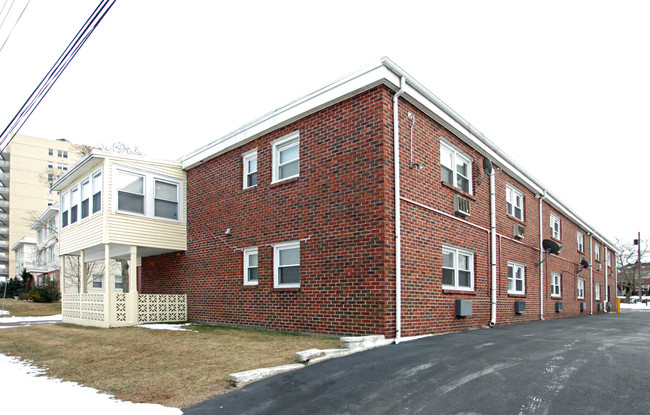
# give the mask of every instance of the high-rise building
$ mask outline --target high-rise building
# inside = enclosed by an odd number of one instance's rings
[[[25,236],[35,237],[37,233],[29,228],[42,212],[58,200],[58,196],[50,190],[51,183],[58,176],[66,172],[82,155],[75,149],[75,145],[64,139],[53,140],[20,135],[16,135],[1,154],[0,167],[0,277],[13,278],[16,274],[15,253],[9,249]]]

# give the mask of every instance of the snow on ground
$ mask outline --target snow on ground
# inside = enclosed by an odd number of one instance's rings
[[[191,323],[186,323],[182,324],[145,324],[134,326],[147,329],[160,330],[182,331],[186,331],[197,332],[194,330],[190,330],[183,327],[194,325]]]
[[[120,401],[107,394],[100,393],[95,389],[83,386],[73,382],[65,382],[58,379],[43,376],[43,371],[15,357],[10,357],[0,354],[0,389],[4,398],[2,402],[2,413],[48,413],[52,411],[71,415],[92,413],[94,415],[114,414],[127,415],[162,415],[183,414],[180,409],[166,407],[154,404],[144,404]]]
[[[646,304],[642,302],[638,302],[640,303],[633,303],[629,304],[625,303],[621,303],[621,308],[622,310],[626,309],[635,310],[641,310],[650,311],[650,302]]]
[[[57,323],[62,321],[62,315],[60,314],[58,315],[47,316],[29,317],[0,317],[0,322],[3,325],[0,325],[0,329],[16,327],[22,327],[32,325],[29,323],[37,323],[45,321]],[[15,322],[15,325],[10,324]]]
[[[5,315],[7,315],[11,313],[7,310],[0,310],[0,316]]]

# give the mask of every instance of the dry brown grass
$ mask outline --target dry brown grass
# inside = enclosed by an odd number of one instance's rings
[[[4,309],[10,311],[10,316],[44,316],[61,314],[61,302],[51,303],[37,303],[29,301],[10,299],[4,299]],[[0,307],[2,303],[2,293],[0,293]],[[0,316],[0,322],[2,321]]]
[[[191,326],[199,332],[186,332],[135,328],[101,329],[58,324],[6,329],[0,330],[0,353],[16,356],[33,361],[37,366],[47,368],[47,375],[89,386],[111,394],[121,400],[155,403],[175,407],[185,407],[231,390],[228,381],[228,374],[263,367],[269,367],[295,362],[295,352],[312,348],[337,348],[340,340],[331,337],[205,326]]]

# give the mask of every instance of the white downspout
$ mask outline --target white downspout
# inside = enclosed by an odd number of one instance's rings
[[[496,325],[497,313],[497,261],[496,238],[496,211],[495,176],[492,171],[490,174],[490,205],[491,237],[491,315],[490,326]]]
[[[401,194],[400,181],[399,135],[399,128],[398,99],[404,92],[406,84],[406,80],[403,75],[400,80],[400,89],[395,94],[393,98],[393,112],[394,134],[394,167],[395,221],[395,262],[396,273],[395,277],[396,303],[396,323],[395,344],[399,343],[401,339],[401,213],[400,198]]]
[[[543,237],[543,200],[547,194],[545,189],[542,195],[540,195],[539,202],[539,236],[540,258],[540,320],[544,320],[544,265],[543,260],[544,260]]]
[[[592,266],[589,267],[590,271],[590,314],[593,314],[593,295],[594,291],[593,284],[593,257],[594,253],[593,244],[593,233],[591,233],[590,238],[590,256],[592,263],[591,261]]]
[[[601,308],[603,312],[607,313],[607,306],[606,308],[607,299],[607,295],[609,290],[608,285],[608,252],[607,247],[604,243],[604,249],[605,271],[605,291],[600,293],[601,297],[600,301],[602,304]]]

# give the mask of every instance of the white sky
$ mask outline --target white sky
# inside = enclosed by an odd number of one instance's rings
[[[645,186],[649,145],[646,123],[650,109],[650,23],[650,4],[644,1],[392,1],[240,1],[236,2],[149,0],[119,0],[22,130],[22,134],[89,144],[123,141],[138,145],[148,156],[175,159],[286,103],[387,55],[432,91],[546,186],[578,215],[610,239],[650,237],[650,193]],[[32,0],[0,55],[0,129],[4,128],[96,6],[100,0]],[[15,0],[14,9],[21,10],[27,0]],[[0,29],[0,42],[11,26]]]

